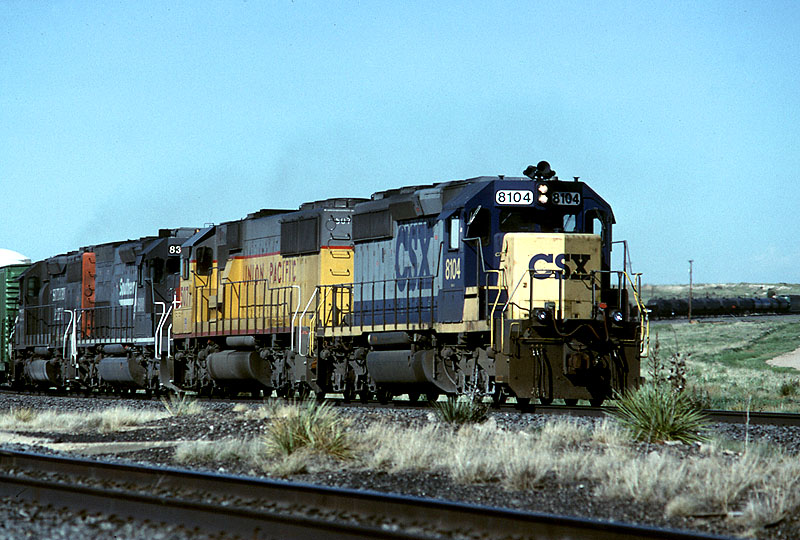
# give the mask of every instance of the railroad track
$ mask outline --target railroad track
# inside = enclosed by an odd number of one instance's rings
[[[78,512],[98,512],[119,517],[147,520],[198,529],[205,533],[224,533],[249,538],[276,538],[361,539],[365,538],[412,539],[467,537],[472,538],[530,538],[540,540],[592,539],[605,540],[660,539],[722,539],[727,537],[618,523],[516,511],[378,493],[169,469],[137,466],[0,450],[0,494]]]
[[[702,412],[713,422],[723,423],[784,426],[789,427],[800,427],[800,413],[796,413],[761,411],[738,411],[707,409]],[[616,408],[612,406],[594,407],[589,406],[545,405],[537,404],[529,409],[536,413],[552,416],[601,417],[612,413]],[[386,407],[405,408],[419,408],[429,406],[424,402],[411,403],[407,401],[399,400],[393,401],[388,404],[352,402],[345,403],[341,398],[329,398],[328,401],[337,406],[348,406],[374,408]],[[89,399],[105,399],[111,401],[140,398],[145,399],[143,395],[135,396],[119,396],[100,394],[89,396],[85,396],[77,394],[58,394],[54,393],[50,396]],[[233,399],[229,398],[202,398],[202,400],[211,399],[220,399],[237,403],[249,403],[260,402],[262,398]],[[507,412],[518,410],[514,404],[504,404],[491,409]],[[0,389],[0,393],[23,395],[18,392],[6,389]]]
[[[702,412],[711,422],[762,425],[793,426],[800,426],[800,413],[791,413],[756,411],[734,411],[709,409]],[[616,407],[587,407],[583,406],[537,405],[534,412],[554,416],[600,417],[613,413]]]

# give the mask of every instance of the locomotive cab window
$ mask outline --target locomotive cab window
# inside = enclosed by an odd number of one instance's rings
[[[547,210],[524,209],[526,210],[509,209],[500,211],[500,230],[505,233],[522,232],[551,232],[562,231],[564,224],[564,220],[562,214]]]
[[[196,273],[199,275],[206,276],[211,275],[213,263],[213,252],[211,247],[200,247],[197,249],[196,266]]]
[[[165,275],[164,272],[164,259],[159,258],[155,258],[147,262],[150,269],[150,276],[153,283],[163,283]]]
[[[181,258],[181,266],[182,264],[181,275],[182,279],[188,280],[190,276],[190,259],[187,253],[187,255]]]
[[[26,296],[30,298],[34,298],[38,296],[40,289],[40,284],[38,276],[31,276],[27,278],[26,285]]]
[[[605,215],[597,211],[586,212],[584,227],[586,233],[601,235],[604,243],[607,235],[605,224]]]
[[[468,220],[467,227],[466,237],[472,240],[479,239],[482,246],[485,246],[489,244],[491,232],[491,220],[492,216],[491,211],[485,208],[479,207],[472,211]]]
[[[169,257],[166,261],[165,265],[165,269],[168,274],[177,274],[180,270],[180,266],[181,262],[180,258],[176,257]]]
[[[562,231],[569,233],[580,232],[578,228],[577,221],[577,216],[573,214],[565,214],[563,217],[563,224]]]
[[[449,226],[448,243],[448,250],[455,250],[459,249],[460,241],[460,233],[461,221],[459,217],[455,216],[448,221]]]

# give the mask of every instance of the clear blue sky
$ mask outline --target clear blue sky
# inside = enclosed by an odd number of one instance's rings
[[[630,241],[633,265],[649,283],[686,283],[689,259],[694,259],[695,282],[800,282],[800,2],[755,1],[627,2],[293,2],[7,1],[0,3],[0,246],[39,259],[85,245],[153,234],[161,227],[196,226],[240,218],[262,207],[296,208],[303,201],[338,196],[368,196],[379,189],[492,174],[520,175],[525,166],[546,158],[561,177],[581,176],[614,206],[617,219],[616,238]]]

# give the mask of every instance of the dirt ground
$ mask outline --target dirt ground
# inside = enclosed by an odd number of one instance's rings
[[[800,348],[799,348],[791,352],[784,354],[773,359],[768,361],[769,364],[774,366],[781,367],[790,367],[795,369],[800,370]]]

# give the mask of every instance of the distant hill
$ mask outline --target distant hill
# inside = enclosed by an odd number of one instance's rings
[[[709,284],[695,283],[692,287],[692,294],[694,298],[703,297],[766,297],[769,291],[773,291],[778,295],[800,295],[800,284],[779,283],[775,284],[741,283],[729,283],[725,284],[713,283]],[[652,285],[646,284],[642,285],[642,296],[645,301],[655,298],[689,298],[689,283],[673,285]]]

